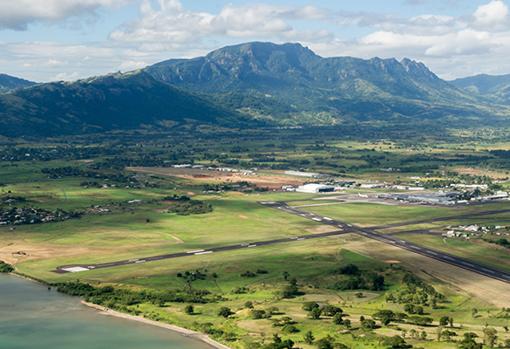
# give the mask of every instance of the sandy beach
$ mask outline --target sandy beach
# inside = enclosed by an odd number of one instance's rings
[[[140,316],[136,316],[120,312],[95,304],[87,302],[82,300],[81,303],[86,306],[97,310],[103,315],[111,316],[138,322],[166,329],[180,334],[187,337],[190,337],[203,342],[209,345],[214,348],[219,349],[232,349],[212,339],[208,336],[202,333],[197,332],[173,325],[152,320]]]

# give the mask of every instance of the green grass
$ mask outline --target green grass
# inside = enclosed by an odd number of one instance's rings
[[[252,348],[250,341],[261,341],[280,331],[272,326],[270,320],[253,320],[244,306],[245,301],[253,301],[257,310],[275,307],[297,320],[300,333],[282,335],[295,341],[304,349],[316,348],[302,343],[303,333],[310,329],[318,339],[332,334],[341,342],[353,348],[382,348],[375,333],[354,330],[354,334],[345,334],[328,319],[317,321],[309,319],[301,308],[304,301],[315,301],[342,306],[352,319],[354,327],[358,327],[360,315],[369,316],[380,309],[387,308],[402,312],[402,305],[389,304],[384,301],[384,292],[363,291],[365,298],[358,298],[355,291],[334,291],[330,287],[336,276],[332,272],[343,264],[354,263],[368,270],[382,270],[389,267],[382,262],[345,249],[346,244],[363,243],[363,238],[350,235],[247,249],[90,271],[77,274],[56,274],[50,271],[61,264],[96,263],[300,235],[312,232],[321,227],[319,223],[262,206],[257,201],[288,201],[295,205],[329,203],[324,195],[270,192],[245,194],[236,193],[204,194],[198,183],[172,178],[160,178],[160,188],[129,189],[124,188],[86,189],[79,186],[84,178],[49,179],[39,171],[44,167],[85,166],[77,161],[30,162],[4,163],[0,170],[0,192],[27,197],[30,205],[48,209],[83,210],[93,205],[125,204],[109,215],[93,215],[64,222],[18,227],[13,231],[6,227],[0,228],[0,251],[26,251],[28,256],[15,265],[19,272],[51,282],[79,280],[101,285],[108,284],[140,290],[166,291],[185,287],[183,280],[176,274],[187,270],[208,269],[208,274],[217,273],[219,277],[195,282],[192,287],[207,290],[223,298],[215,303],[194,305],[198,315],[185,315],[183,303],[168,303],[163,308],[148,303],[131,306],[147,316],[200,331],[200,324],[210,322],[216,327],[235,334],[241,339],[230,345],[234,348]],[[276,158],[263,166],[290,166],[312,170],[356,179],[413,181],[410,177],[424,173],[407,172],[395,173],[383,172],[380,168],[414,165],[413,158],[425,154],[431,159],[419,160],[420,166],[441,166],[457,155],[477,155],[460,144],[412,146],[395,142],[332,141],[324,148],[309,140],[296,142],[296,148],[288,149],[284,138],[279,144],[265,147],[259,140],[247,141],[241,153],[231,152],[232,142],[205,141],[202,151],[194,149],[198,162],[221,165],[221,161],[211,157],[209,153],[222,154],[221,158],[239,159],[253,166],[252,158],[266,156]],[[510,207],[508,203],[460,208],[384,205],[361,203],[342,203],[303,209],[362,226],[373,226],[461,214],[467,212]],[[451,316],[465,327],[456,331],[472,330],[481,334],[483,325],[500,326],[508,325],[509,320],[493,318],[497,309],[486,302],[425,274],[426,280],[449,298],[441,309],[426,309],[435,320],[444,315]],[[487,244],[437,238],[429,236],[401,235],[406,239],[496,267],[510,269],[508,253]],[[211,204],[214,210],[208,214],[184,216],[165,213],[165,205],[159,199],[176,193],[192,195]],[[436,229],[468,222],[488,222],[506,224],[505,214],[419,225]],[[290,272],[306,295],[284,301],[278,295],[286,283],[282,272]],[[403,271],[398,267],[385,271],[388,290],[398,289]],[[419,348],[456,348],[454,343],[408,340]],[[215,314],[221,306],[229,306],[237,313],[226,321]],[[377,334],[392,335],[401,333],[396,325],[377,330]],[[243,272],[259,269],[269,271],[254,278],[240,277]],[[155,143],[143,150],[165,152],[171,148],[159,147]],[[375,168],[369,158],[374,155],[381,155],[380,161]],[[245,294],[233,294],[233,289],[245,287],[250,290]],[[124,203],[134,199],[144,200],[141,205],[128,205]],[[140,151],[131,149],[122,154],[129,157]],[[473,308],[479,309],[479,318],[470,315]],[[433,339],[435,327],[425,328]],[[501,338],[509,337],[499,328]],[[415,228],[409,226],[391,231]]]
[[[420,206],[409,206],[387,205],[367,203],[344,203],[346,204],[308,207],[304,209],[310,212],[355,224],[363,226],[372,226],[396,223],[407,221],[418,220],[444,216],[456,213],[458,213],[452,209],[440,207]]]
[[[510,271],[510,253],[506,248],[477,239],[471,240],[467,240],[460,238],[444,238],[440,236],[406,234],[400,234],[399,238],[424,246],[448,253],[457,256],[497,269],[505,271]]]

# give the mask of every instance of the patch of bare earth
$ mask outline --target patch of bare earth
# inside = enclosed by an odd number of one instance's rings
[[[304,183],[304,179],[287,176],[276,172],[273,174],[246,174],[235,172],[210,171],[205,169],[193,169],[150,167],[130,167],[128,170],[139,173],[150,174],[164,176],[175,177],[197,182],[210,183],[232,183],[247,182],[263,188],[274,189],[279,189],[284,185],[300,185]]]
[[[495,180],[501,180],[508,179],[509,175],[503,171],[498,171],[479,168],[465,167],[454,167],[455,171],[461,174],[476,176],[487,176]]]
[[[10,264],[17,265],[15,264],[30,260],[37,260],[53,258],[56,256],[63,257],[86,255],[90,253],[90,249],[82,247],[74,247],[71,249],[57,248],[49,246],[33,245],[20,242],[15,242],[0,247],[0,259]]]

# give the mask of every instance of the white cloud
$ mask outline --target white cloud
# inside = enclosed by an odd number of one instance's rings
[[[123,72],[135,70],[143,68],[147,66],[148,65],[146,62],[142,61],[137,61],[130,60],[122,62],[118,67],[118,71],[119,70]]]
[[[17,30],[26,30],[29,23],[40,21],[56,21],[83,14],[93,14],[99,8],[105,6],[110,7],[120,5],[130,0],[0,0],[0,29],[7,28]]]
[[[67,44],[52,42],[0,43],[0,60],[3,70],[37,80],[48,80],[56,77],[68,79],[100,74],[118,70],[127,71],[170,58],[199,56],[221,46],[254,40],[279,42],[298,41],[324,56],[391,57],[407,57],[423,61],[441,76],[448,78],[482,72],[495,73],[510,73],[510,31],[508,6],[504,0],[490,0],[468,13],[458,16],[419,12],[419,6],[412,16],[405,17],[394,13],[354,12],[322,8],[317,6],[280,5],[255,1],[239,5],[229,4],[216,11],[190,10],[182,0],[135,0],[140,2],[139,16],[112,31],[107,41],[82,44]],[[34,20],[54,21],[85,13],[93,13],[102,6],[114,6],[131,0],[46,0],[25,0],[0,0],[0,28],[9,20],[22,25]],[[7,15],[11,3],[17,9],[26,8],[23,17],[10,9],[11,16]],[[444,0],[459,5],[463,2],[455,0]],[[342,36],[343,32],[351,36],[347,39]]]
[[[508,21],[508,16],[509,10],[507,5],[501,0],[493,0],[488,3],[484,5],[479,6],[473,15],[475,20],[475,24],[481,26],[487,27],[496,26],[503,24]]]
[[[151,47],[157,49],[164,47],[174,49],[178,47],[196,45],[206,38],[211,39],[234,38],[243,39],[256,38],[275,39],[279,38],[284,39],[295,36],[297,30],[291,25],[291,20],[316,20],[325,19],[328,15],[327,11],[313,6],[296,7],[280,6],[256,3],[243,6],[226,5],[217,14],[206,12],[192,11],[185,9],[179,0],[159,0],[158,5],[155,9],[150,0],[143,0],[140,6],[140,18],[112,32],[110,36],[113,40],[121,42],[137,42],[144,43],[145,47]],[[324,35],[324,30],[318,31]]]

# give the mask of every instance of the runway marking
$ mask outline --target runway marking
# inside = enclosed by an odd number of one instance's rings
[[[214,252],[212,251],[205,251],[201,252],[197,252],[193,254],[195,255],[199,255],[210,254]]]
[[[377,240],[386,243],[392,244],[396,246],[418,254],[460,267],[485,276],[491,277],[498,280],[506,282],[510,282],[510,275],[502,271],[491,270],[487,268],[460,260],[453,257],[436,252],[432,250],[415,245],[404,240],[394,240],[387,236],[376,231],[379,227],[373,227],[367,228],[375,231],[371,232],[363,231],[361,227],[353,227],[353,225],[348,223],[341,224],[328,217],[322,217],[323,220],[333,222],[340,228],[344,228],[345,226],[353,228],[353,232],[369,238]],[[312,213],[308,213],[308,218],[318,222],[322,220]],[[307,212],[296,210],[295,213],[302,216],[306,216]],[[432,221],[441,221],[446,219],[438,218]],[[494,212],[484,212],[484,214],[494,214]],[[454,219],[456,217],[448,217],[448,220]],[[505,210],[507,213],[509,210]]]

